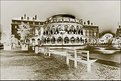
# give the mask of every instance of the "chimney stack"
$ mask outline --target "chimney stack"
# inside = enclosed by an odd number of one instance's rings
[[[34,16],[33,19],[34,20],[35,20]]]
[[[27,20],[29,20],[29,17],[27,17]]]
[[[21,20],[23,20],[23,17],[21,17]]]
[[[90,24],[93,25],[93,23]]]
[[[90,25],[90,20],[89,21],[88,19],[87,24]]]
[[[35,15],[35,20],[37,20],[37,15]]]
[[[24,19],[26,19],[26,14],[24,14]]]
[[[121,25],[119,25],[119,28],[121,28]]]

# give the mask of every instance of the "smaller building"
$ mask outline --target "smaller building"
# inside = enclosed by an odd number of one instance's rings
[[[91,44],[92,45],[97,44],[99,36],[99,27],[95,25],[94,26],[92,22],[91,25],[89,20],[88,19],[87,23],[88,24],[84,23],[83,28],[84,32],[85,40],[87,44]]]
[[[121,49],[121,27],[120,24],[118,29],[117,27],[116,35],[113,41],[113,46],[117,48]]]
[[[40,29],[42,27],[44,27],[42,26],[46,23],[44,22],[43,22],[39,20],[38,19],[36,14],[35,16],[31,18],[31,17],[26,16],[26,14],[23,14],[25,15],[19,18],[16,18],[12,19],[11,28],[11,33],[16,36],[14,37],[18,39],[22,38],[18,35],[17,31],[18,33],[18,29],[22,23],[27,24],[31,29],[31,35],[35,35],[36,34],[35,31]],[[38,31],[38,34],[41,34],[41,31]],[[21,27],[22,27],[22,26],[21,25]]]
[[[108,33],[104,34],[99,40],[100,45],[101,44],[106,44],[104,45],[111,43],[111,41],[112,41],[114,36],[112,35],[114,34]]]
[[[121,27],[120,24],[118,29],[117,27],[116,36],[117,37],[121,37]]]

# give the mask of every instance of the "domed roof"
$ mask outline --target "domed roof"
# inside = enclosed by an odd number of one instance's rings
[[[55,17],[69,17],[75,19],[75,16],[74,16],[70,14],[59,14],[51,16],[54,18]]]

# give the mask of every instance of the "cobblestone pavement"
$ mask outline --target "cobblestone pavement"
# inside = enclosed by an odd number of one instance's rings
[[[48,57],[41,54],[38,55],[33,53],[21,52],[11,52],[1,51],[0,55],[1,65],[1,80],[58,80],[76,80],[74,79],[83,80],[91,80],[96,79],[94,80],[101,79],[107,79],[111,80],[115,79],[119,80],[121,78],[120,75],[120,68],[118,67],[111,66],[98,63],[94,63],[92,66],[92,70],[89,74],[86,70],[86,66],[80,63],[79,63],[77,68],[73,68],[72,64],[69,68],[65,63],[58,61],[58,59],[52,57]],[[70,63],[73,64],[72,62]]]

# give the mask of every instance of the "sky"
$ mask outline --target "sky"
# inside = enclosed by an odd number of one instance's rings
[[[74,1],[75,0],[67,1],[51,1],[39,1],[35,0],[37,1],[1,1],[1,24],[0,22],[3,31],[7,33],[10,33],[11,21],[14,18],[20,17],[24,15],[25,14],[30,17],[34,17],[32,16],[37,15],[39,19],[43,21],[47,18],[53,15],[65,13],[74,15],[79,19],[83,19],[85,21],[89,20],[95,24],[93,25],[98,25],[100,30],[100,32],[107,30],[110,30],[115,33],[117,28],[118,28],[118,24],[120,23],[120,0],[115,1],[94,1],[96,0],[88,1],[78,1],[80,0]]]

